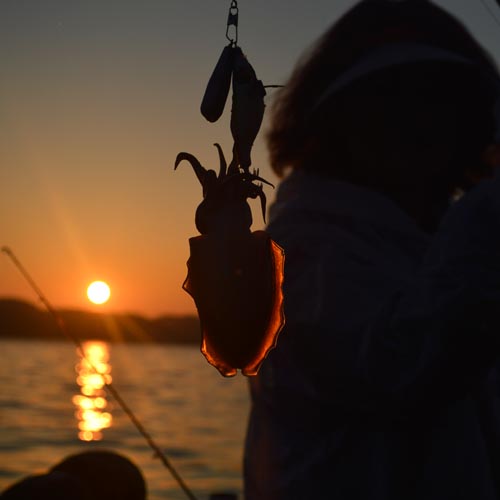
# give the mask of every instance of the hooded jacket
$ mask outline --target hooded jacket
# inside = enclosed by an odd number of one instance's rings
[[[371,190],[296,170],[281,185],[271,211],[268,232],[286,252],[284,289],[286,324],[275,349],[265,361],[258,376],[250,381],[252,404],[245,451],[245,493],[247,500],[305,500],[309,499],[362,500],[500,500],[500,383],[498,370],[500,277],[500,176],[482,182],[450,207],[435,235],[422,232],[411,218],[389,199]]]

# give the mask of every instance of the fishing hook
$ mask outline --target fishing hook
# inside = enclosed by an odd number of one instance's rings
[[[226,37],[232,46],[236,46],[238,41],[238,6],[236,0],[232,0],[229,9],[227,21]],[[230,38],[229,31],[231,26],[234,26],[234,38]]]

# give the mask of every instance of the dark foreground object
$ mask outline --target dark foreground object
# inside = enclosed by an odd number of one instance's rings
[[[128,458],[111,451],[91,451],[70,456],[51,468],[47,474],[30,476],[21,480],[10,487],[1,494],[1,500],[24,500],[39,499],[62,500],[146,500],[146,484],[140,470]]]

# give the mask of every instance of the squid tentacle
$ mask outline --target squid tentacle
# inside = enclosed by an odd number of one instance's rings
[[[217,148],[219,156],[220,165],[218,178],[220,179],[225,177],[227,172],[227,164],[223,151],[219,143],[214,143],[214,146]]]
[[[195,156],[189,153],[185,152],[180,152],[177,156],[175,161],[174,170],[176,170],[179,164],[183,161],[188,161],[191,165],[200,183],[203,185],[205,181],[207,173],[207,169],[204,168],[199,161]]]
[[[174,169],[184,160],[190,163],[203,189],[203,200],[196,212],[196,224],[201,233],[205,234],[215,227],[221,227],[220,221],[229,215],[233,221],[239,221],[235,227],[240,227],[248,230],[251,224],[251,212],[247,202],[249,198],[254,199],[258,197],[260,201],[263,219],[265,222],[266,198],[262,188],[264,184],[274,187],[271,183],[259,176],[259,170],[254,168],[251,172],[247,170],[241,170],[238,164],[238,155],[233,147],[233,159],[228,167],[221,145],[215,142],[219,158],[219,175],[213,170],[206,169],[194,155],[184,152],[179,153],[176,158]],[[235,213],[239,215],[234,219]]]

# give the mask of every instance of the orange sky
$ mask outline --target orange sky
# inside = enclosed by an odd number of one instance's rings
[[[218,124],[207,123],[198,111],[207,80],[225,43],[225,24],[229,2],[198,0],[187,5],[185,1],[103,2],[31,2],[4,2],[0,4],[0,219],[0,244],[11,247],[55,306],[138,313],[153,316],[167,313],[182,314],[195,312],[191,298],[181,289],[188,256],[188,238],[197,234],[194,224],[194,211],[201,198],[201,188],[187,163],[173,172],[174,156],[183,149],[196,155],[206,167],[216,167],[218,162],[213,142],[220,142],[228,155],[232,145],[229,130],[229,105]],[[322,0],[313,3],[282,0],[240,0],[240,44],[265,84],[283,84],[299,54],[353,1]],[[467,0],[443,0],[438,3],[457,12],[499,60],[500,28],[480,3]],[[36,301],[36,297],[8,259],[3,255],[0,261],[0,296]],[[112,298],[106,306],[91,306],[86,297],[86,286],[95,279],[107,280],[112,289]],[[253,163],[270,182],[277,182],[268,167],[262,132],[253,150]],[[254,229],[263,228],[257,202],[254,206]],[[272,189],[267,189],[268,199],[272,201]]]

